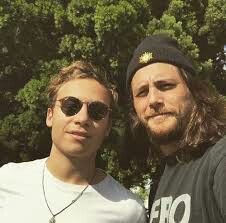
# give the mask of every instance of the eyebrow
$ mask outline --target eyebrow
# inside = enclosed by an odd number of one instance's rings
[[[156,80],[153,82],[177,82],[177,80],[176,79],[168,78],[166,79],[162,79]]]
[[[137,85],[134,86],[134,91],[137,91],[141,89],[145,88],[149,85],[147,81],[143,81]]]
[[[169,79],[160,79],[154,80],[154,83],[158,83],[173,82],[177,82],[179,81],[171,78],[167,78]],[[144,87],[148,85],[149,85],[148,82],[148,80],[144,80],[146,81],[143,81],[134,87],[134,89],[139,89]]]
[[[154,85],[158,85],[170,83],[168,84],[176,84],[179,82],[177,80],[173,79],[166,79],[162,80],[158,80],[154,82]]]

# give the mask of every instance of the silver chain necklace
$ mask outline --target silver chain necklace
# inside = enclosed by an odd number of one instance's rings
[[[81,192],[66,206],[62,209],[56,213],[54,214],[51,209],[47,200],[46,195],[45,189],[44,185],[45,175],[46,162],[45,161],[42,175],[42,188],[45,201],[46,205],[48,208],[52,216],[49,221],[49,223],[55,223],[56,221],[55,217],[61,213],[77,201],[83,194],[90,184],[87,184]],[[95,171],[90,182],[91,184],[95,176]]]

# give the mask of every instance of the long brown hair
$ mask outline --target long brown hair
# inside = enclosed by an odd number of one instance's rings
[[[214,144],[221,138],[226,134],[226,101],[224,97],[220,95],[211,83],[207,81],[198,79],[197,77],[193,77],[182,69],[180,69],[182,77],[184,78],[193,97],[196,105],[193,109],[191,116],[186,129],[180,143],[180,148],[186,152],[191,152],[203,149],[202,146],[203,145],[207,147]]]

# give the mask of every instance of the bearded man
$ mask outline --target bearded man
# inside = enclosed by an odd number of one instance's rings
[[[127,89],[130,96],[130,119],[129,123],[131,132],[126,142],[131,145],[126,148],[130,154],[126,160],[134,159],[139,164],[147,165],[147,157],[151,157],[148,163],[155,164],[156,171],[152,179],[151,191],[149,201],[151,207],[150,214],[150,223],[165,222],[195,223],[226,222],[226,134],[226,105],[223,97],[213,90],[203,81],[198,79],[195,68],[179,47],[177,41],[166,35],[162,34],[147,37],[138,45],[128,66],[126,79]]]

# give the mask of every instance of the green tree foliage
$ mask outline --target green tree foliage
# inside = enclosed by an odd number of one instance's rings
[[[45,125],[45,117],[47,104],[45,94],[45,90],[50,77],[56,73],[61,67],[77,59],[86,59],[98,64],[106,69],[110,77],[118,84],[121,95],[120,106],[125,104],[124,85],[125,73],[128,62],[135,47],[143,37],[150,34],[166,32],[179,41],[186,53],[194,60],[198,71],[203,78],[212,80],[221,91],[226,94],[222,89],[222,81],[226,82],[225,73],[222,69],[222,65],[217,58],[217,53],[222,52],[223,46],[226,42],[226,4],[224,0],[170,0],[164,1],[128,0],[0,0],[0,7],[0,141],[1,153],[0,165],[10,161],[23,161],[42,157],[47,155],[51,144],[49,131]],[[113,121],[113,130],[110,138],[104,145],[98,157],[98,164],[104,167],[126,185],[142,184],[148,176],[141,174],[139,169],[121,170],[118,164],[118,152],[126,116],[123,105],[115,114]]]

